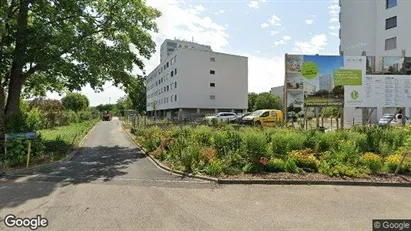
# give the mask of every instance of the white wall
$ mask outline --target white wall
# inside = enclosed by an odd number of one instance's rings
[[[398,0],[397,6],[386,9],[386,0],[341,0],[341,16],[340,20],[341,34],[341,48],[345,55],[357,56],[362,54],[365,50],[368,56],[401,56],[404,48],[406,51],[406,56],[411,56],[411,13],[411,1],[407,0]],[[397,36],[397,49],[385,51],[385,39]],[[397,16],[397,27],[385,30],[385,20],[393,16]]]
[[[177,79],[178,83],[178,94],[180,98],[178,103],[178,107],[183,108],[208,108],[231,109],[248,109],[248,58],[244,57],[206,51],[198,51],[187,49],[180,49],[176,52],[178,59],[177,66],[181,66]],[[215,100],[210,100],[210,95],[215,95]],[[215,75],[210,74],[210,70],[215,70]],[[210,87],[211,82],[215,82],[215,87]],[[211,56],[215,58],[215,62],[210,61]]]

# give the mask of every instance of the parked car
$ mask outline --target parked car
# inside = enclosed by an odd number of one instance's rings
[[[403,124],[402,123],[402,114],[395,114],[397,115],[391,114],[384,114],[380,119],[378,123],[381,126],[386,126],[389,124],[394,126]],[[407,116],[406,119],[406,124],[408,124],[411,122],[409,118]]]
[[[111,117],[112,118],[110,113],[107,111],[106,110],[103,114],[103,121],[111,121]]]
[[[282,121],[283,121],[284,118],[283,113],[281,110],[269,109],[264,109],[262,110],[258,110],[253,112],[249,115],[244,117],[242,120],[243,124],[249,125],[268,126],[275,126],[277,122]]]
[[[243,118],[250,115],[251,113],[252,112],[248,112],[244,114],[237,114],[237,118],[231,122],[238,124],[242,124],[242,122]]]
[[[209,124],[213,124],[219,122],[230,122],[234,121],[237,117],[236,113],[230,112],[221,112],[212,116],[208,116],[204,118],[207,123]]]

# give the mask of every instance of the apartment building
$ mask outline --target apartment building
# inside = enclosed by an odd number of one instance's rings
[[[281,101],[282,102],[283,102],[284,94],[284,86],[279,86],[275,87],[272,87],[270,91],[270,93],[274,95],[279,96],[279,97]]]
[[[187,41],[166,39],[162,44],[160,53],[161,59],[161,63],[147,76],[147,111],[150,116],[154,115],[167,118],[182,119],[193,117],[199,115],[212,114],[223,111],[245,112],[248,107],[248,58],[241,56],[215,52],[208,46]]]
[[[372,56],[404,56],[411,57],[411,0],[340,0],[340,13],[339,17],[340,25],[340,54],[346,56],[359,56],[363,55]],[[362,116],[362,111],[353,108],[345,110],[344,117],[348,121],[355,117],[355,120],[361,120]],[[371,118],[375,122],[385,113],[394,113],[397,108],[377,108]],[[383,60],[378,60],[382,58],[378,58],[370,65],[374,72],[381,73],[388,71],[384,69]],[[411,115],[411,108],[407,108],[406,114]],[[409,68],[406,64],[405,68]]]
[[[319,76],[319,90],[324,90],[331,91],[333,87],[333,79],[331,75],[326,75],[322,76]]]
[[[306,82],[303,83],[303,88],[304,94],[305,96],[314,94],[317,90],[317,87],[314,85],[310,83]]]

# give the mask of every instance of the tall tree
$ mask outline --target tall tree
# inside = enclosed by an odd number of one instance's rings
[[[265,93],[261,93],[257,96],[254,107],[254,110],[267,109],[281,109],[281,101],[279,97],[270,93],[266,92]]]
[[[252,93],[248,93],[248,111],[252,111],[254,110],[254,106],[256,101],[256,99],[258,95],[257,93],[251,92]]]
[[[19,103],[23,89],[28,91],[33,90],[43,93],[47,90],[60,92],[65,89],[70,91],[77,90],[88,84],[96,90],[101,90],[105,82],[113,81],[115,85],[127,88],[134,78],[130,73],[135,65],[143,71],[144,67],[141,57],[149,58],[155,50],[155,44],[152,40],[149,31],[157,31],[155,20],[160,16],[160,12],[146,5],[144,0],[55,0],[51,1],[41,0],[0,0],[0,107],[5,109],[0,111],[0,140],[4,140],[4,117],[19,113]]]
[[[84,95],[79,93],[70,93],[61,99],[61,101],[62,103],[66,109],[75,111],[76,112],[87,109],[89,106],[89,102],[88,98]]]
[[[127,89],[126,90],[131,101],[134,109],[139,113],[142,113],[146,111],[146,89],[145,78],[141,77],[134,79]]]

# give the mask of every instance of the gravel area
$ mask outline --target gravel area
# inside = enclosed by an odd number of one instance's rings
[[[401,175],[387,174],[383,174],[373,175],[368,178],[356,178],[343,176],[339,177],[330,177],[326,175],[318,173],[295,174],[291,173],[259,173],[255,174],[243,174],[227,176],[221,176],[220,179],[264,179],[287,180],[299,180],[322,181],[337,181],[360,182],[373,182],[396,183],[411,183],[411,175]]]

